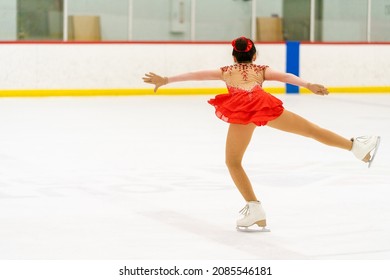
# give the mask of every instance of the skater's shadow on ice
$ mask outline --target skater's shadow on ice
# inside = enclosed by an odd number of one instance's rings
[[[139,214],[151,219],[182,231],[188,232],[208,239],[213,242],[252,254],[254,258],[259,259],[307,259],[308,257],[292,251],[282,248],[263,238],[265,234],[271,234],[269,233],[257,233],[249,234],[241,232],[237,232],[232,225],[231,230],[227,230],[219,226],[213,225],[202,220],[197,219],[192,216],[185,215],[174,211],[159,211],[157,212],[139,212]]]

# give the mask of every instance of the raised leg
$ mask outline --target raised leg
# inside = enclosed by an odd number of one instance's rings
[[[285,109],[281,116],[276,119],[267,123],[268,126],[274,128],[284,131],[292,133],[311,138],[320,142],[327,145],[347,150],[351,150],[353,142],[331,131],[322,128],[317,125],[312,123],[296,114],[291,112]]]

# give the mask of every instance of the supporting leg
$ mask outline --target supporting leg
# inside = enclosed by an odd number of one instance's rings
[[[226,146],[226,164],[229,170],[231,176],[236,186],[246,201],[257,201],[257,199],[249,179],[246,174],[242,166],[242,160],[247,147],[250,142],[254,130],[257,125],[251,124],[244,125],[238,124],[230,124],[227,137]]]

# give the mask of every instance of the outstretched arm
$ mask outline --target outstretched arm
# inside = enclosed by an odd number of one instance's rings
[[[154,92],[158,91],[158,88],[169,83],[180,82],[185,81],[189,81],[212,80],[222,80],[222,73],[219,69],[217,70],[208,70],[192,72],[185,73],[169,77],[163,77],[153,73],[152,72],[145,74],[145,77],[143,77],[144,82],[147,83],[154,84],[155,86]]]
[[[278,81],[291,84],[294,85],[304,87],[316,94],[322,95],[326,95],[329,93],[327,89],[322,85],[318,84],[313,84],[308,82],[293,74],[289,73],[285,73],[276,71],[268,67],[265,70],[265,80],[271,80]]]

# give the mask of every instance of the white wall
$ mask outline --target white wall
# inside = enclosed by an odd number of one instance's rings
[[[326,42],[339,41],[358,41],[362,42],[367,41],[367,26],[368,14],[367,16],[368,5],[367,0],[345,0],[341,1],[337,0],[325,0],[323,4],[322,41]],[[371,41],[384,42],[390,40],[390,0],[373,0],[371,3]]]
[[[301,62],[300,66],[301,70],[301,76],[309,80],[324,83],[330,86],[339,86],[343,87],[358,86],[390,86],[389,72],[390,66],[390,44],[352,44],[348,45],[338,44],[320,44],[316,45],[306,44],[301,44]]]
[[[183,72],[207,69],[215,69],[233,62],[231,55],[231,44],[224,44],[0,44],[0,61],[8,67],[0,67],[1,89],[78,89],[151,88],[141,80],[144,73],[151,71],[165,75],[172,75]],[[280,70],[284,70],[285,60],[284,56],[285,50],[284,44],[278,45],[265,45],[259,47],[259,62],[272,65]],[[196,82],[172,85],[178,87],[223,87],[223,83],[214,81],[205,83]]]
[[[17,23],[16,25],[17,17],[17,1],[15,0],[1,0],[0,3],[0,39],[3,40],[16,40],[17,38]]]
[[[390,0],[376,0],[372,2],[372,13],[371,34],[371,41],[390,41]]]
[[[257,0],[256,5],[256,15],[259,17],[270,17],[274,15],[278,15],[279,17],[283,17],[283,0]]]
[[[322,41],[326,42],[343,41],[345,42],[350,41],[358,41],[362,42],[367,41],[367,0],[345,0],[341,1],[337,0],[327,0],[323,2],[323,11],[322,34]]]
[[[103,40],[128,40],[129,28],[129,0],[115,0],[115,5],[113,5],[113,1],[102,0],[86,1],[77,1],[73,0],[68,2],[68,15],[95,15],[100,16],[101,24],[101,31]]]
[[[151,71],[168,76],[183,72],[207,69],[215,69],[232,63],[230,43],[222,44],[4,44],[0,44],[0,60],[5,67],[0,67],[0,77],[1,89],[104,89],[127,88],[151,88],[151,86],[143,83],[141,79],[144,73]],[[335,86],[389,86],[390,52],[390,45],[378,45],[302,44],[301,49],[301,76],[310,81],[323,83],[330,87]],[[258,64],[268,64],[275,69],[285,72],[285,44],[258,44]],[[176,87],[225,87],[220,81],[211,82],[189,82],[170,85]],[[284,87],[284,85],[276,82],[266,82],[264,87]]]

